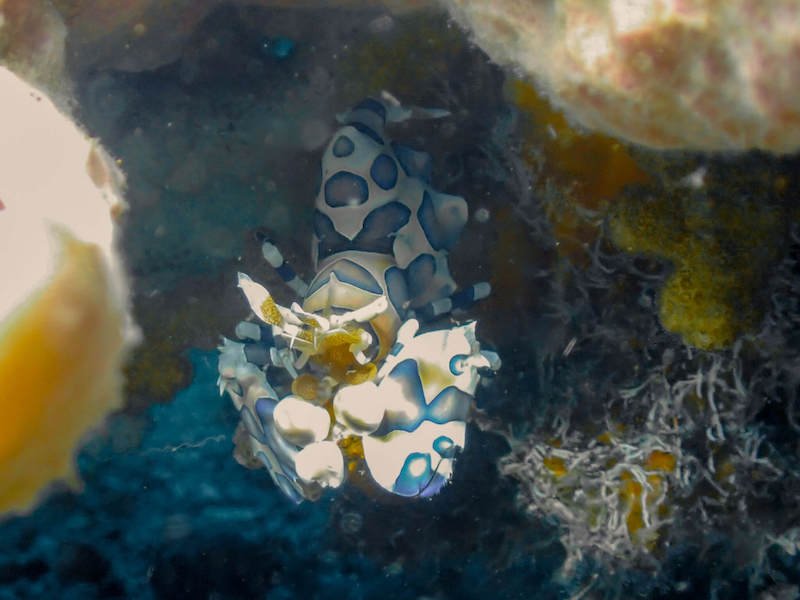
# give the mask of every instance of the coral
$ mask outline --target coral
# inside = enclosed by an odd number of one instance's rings
[[[635,441],[602,433],[589,443],[573,435],[567,435],[565,430],[560,437],[545,443],[512,441],[512,452],[500,461],[501,472],[520,480],[527,510],[558,517],[566,528],[562,541],[572,554],[572,561],[577,560],[587,546],[616,559],[632,560],[655,549],[659,541],[660,530],[667,525],[675,498],[672,488],[677,486],[678,456],[674,448],[667,449],[665,440],[650,436]]]
[[[56,275],[42,293],[30,298],[25,310],[6,323],[0,338],[0,412],[2,419],[0,454],[1,477],[0,512],[27,510],[48,483],[63,478],[76,483],[72,454],[86,433],[109,412],[119,407],[120,351],[123,339],[119,313],[113,303],[108,301],[109,289],[101,254],[92,246],[67,237],[61,249],[62,258]]]
[[[455,17],[473,30],[476,41],[496,61],[521,68],[570,118],[591,129],[651,147],[720,150],[757,148],[788,154],[800,148],[800,103],[795,92],[800,84],[797,71],[791,68],[800,55],[800,9],[794,0],[757,1],[681,0],[557,0],[523,1],[446,0]]]
[[[749,573],[741,588],[758,589],[795,553],[793,524],[797,510],[773,512],[764,505],[780,506],[795,493],[800,475],[794,460],[794,437],[786,434],[796,408],[794,365],[797,356],[796,317],[783,312],[797,285],[787,273],[797,265],[796,250],[783,260],[768,284],[775,304],[757,338],[737,344],[727,353],[699,353],[674,347],[646,317],[645,307],[607,308],[600,319],[573,305],[576,319],[591,321],[577,343],[582,349],[556,359],[557,385],[544,387],[532,409],[536,431],[523,437],[506,434],[512,451],[498,463],[502,472],[520,482],[518,502],[533,517],[558,520],[568,557],[563,569],[578,578],[587,560],[599,560],[606,570],[622,565],[651,571],[663,569],[674,550],[694,543],[707,548],[723,537],[737,548],[735,569],[745,569]],[[615,262],[587,277],[596,287],[602,278],[624,278],[625,263]],[[590,584],[601,589],[615,589],[614,579],[595,575]],[[630,345],[625,341],[635,334],[648,338],[647,346]],[[600,375],[610,369],[616,372],[609,379]],[[590,378],[592,386],[575,383]]]
[[[508,426],[484,423],[489,429],[503,433],[512,451],[499,461],[501,471],[520,483],[518,502],[536,521],[556,519],[568,557],[563,567],[570,578],[582,580],[599,595],[656,594],[647,582],[624,584],[607,574],[622,566],[626,573],[667,574],[666,588],[676,591],[683,576],[670,568],[670,557],[693,545],[713,554],[734,551],[718,585],[726,597],[757,593],[775,580],[782,581],[796,554],[795,508],[786,512],[800,480],[796,462],[797,400],[797,269],[800,244],[796,225],[787,240],[784,231],[793,218],[789,202],[796,194],[795,162],[753,156],[747,161],[707,163],[703,176],[671,188],[675,195],[648,201],[642,190],[628,190],[616,208],[615,219],[628,211],[639,216],[645,234],[635,236],[636,243],[668,248],[677,255],[694,235],[707,251],[740,261],[736,266],[714,259],[711,266],[759,273],[757,295],[742,300],[763,307],[757,327],[723,351],[698,352],[664,331],[654,316],[654,293],[671,275],[652,260],[609,249],[603,239],[592,249],[589,267],[571,269],[566,277],[550,280],[540,292],[550,311],[543,315],[549,337],[560,337],[566,345],[543,346],[515,401],[529,407]],[[709,201],[726,191],[726,201]],[[590,576],[586,564],[600,565]],[[733,276],[723,284],[743,284]]]
[[[540,195],[548,197],[544,210],[551,223],[560,254],[579,264],[585,265],[588,257],[584,247],[596,241],[604,213],[627,185],[650,183],[651,177],[639,165],[629,150],[616,139],[601,134],[585,132],[577,129],[540,94],[529,84],[521,80],[510,79],[506,86],[507,93],[520,115],[517,134],[521,140],[520,155],[533,172]]]
[[[100,146],[86,137],[71,120],[63,116],[52,102],[6,69],[0,67],[0,92],[4,103],[0,118],[5,141],[0,151],[0,276],[4,282],[0,296],[0,513],[28,511],[47,485],[63,478],[75,484],[74,451],[85,435],[121,404],[121,364],[132,336],[127,311],[127,288],[113,244],[114,218],[121,211],[115,168]]]
[[[632,194],[616,206],[610,221],[612,239],[622,250],[666,258],[673,263],[673,272],[666,281],[659,295],[659,314],[662,324],[667,330],[680,334],[687,343],[704,350],[730,346],[741,334],[758,328],[765,308],[763,290],[769,267],[781,256],[789,212],[781,203],[752,196],[724,197],[724,189],[718,188],[707,193],[693,194],[685,190],[657,195],[642,193]]]

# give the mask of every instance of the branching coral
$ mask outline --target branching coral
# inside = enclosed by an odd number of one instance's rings
[[[792,499],[800,482],[791,427],[797,427],[798,352],[797,334],[800,285],[796,280],[799,244],[791,236],[788,255],[783,235],[790,212],[783,201],[794,184],[763,165],[745,176],[766,177],[765,193],[757,193],[733,176],[724,184],[733,192],[729,201],[713,203],[707,196],[725,186],[712,178],[731,172],[714,165],[708,186],[686,188],[667,199],[644,200],[629,191],[618,207],[610,226],[615,242],[624,249],[640,248],[638,256],[614,251],[604,236],[584,248],[587,258],[585,269],[569,262],[541,291],[548,341],[541,344],[535,392],[527,413],[517,417],[516,434],[503,431],[513,449],[500,463],[501,472],[519,481],[519,503],[530,515],[559,522],[568,558],[564,568],[582,569],[587,560],[599,560],[604,566],[660,568],[676,549],[725,539],[737,546],[735,568],[745,568],[751,592],[772,579],[783,581],[775,556],[795,552],[793,528],[799,515]],[[666,332],[656,318],[674,277],[684,271],[697,292],[672,310],[697,311],[700,302],[737,302],[724,325],[731,331],[744,314],[737,306],[752,306],[751,335],[728,334],[729,349],[699,352]],[[653,256],[663,256],[666,247],[677,265],[672,272]],[[592,588],[615,585],[593,577]],[[699,267],[681,258],[689,254]],[[740,297],[719,295],[737,290]]]
[[[677,448],[669,447],[662,439],[649,435],[633,444],[620,440],[606,432],[588,442],[574,431],[568,431],[568,424],[562,420],[560,436],[546,444],[533,442],[512,444],[512,453],[501,460],[500,471],[521,481],[522,502],[530,512],[557,517],[564,526],[563,543],[570,553],[567,571],[588,549],[621,559],[631,559],[657,544],[660,530],[670,522],[672,488],[677,482]]]

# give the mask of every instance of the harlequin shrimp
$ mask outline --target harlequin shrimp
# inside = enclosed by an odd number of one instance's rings
[[[414,116],[439,117],[443,112],[405,109],[387,96],[386,100],[366,99],[340,118],[342,125],[323,154],[321,183],[314,215],[313,259],[317,273],[308,285],[295,273],[272,242],[263,239],[262,255],[300,299],[289,307],[278,305],[268,290],[240,272],[239,285],[257,320],[240,322],[235,331],[240,342],[223,338],[219,361],[219,393],[228,393],[242,418],[235,437],[237,461],[247,466],[267,468],[277,486],[292,500],[317,499],[324,488],[337,488],[348,475],[371,481],[390,493],[408,497],[428,497],[437,493],[450,479],[456,454],[465,447],[466,423],[480,375],[500,368],[497,354],[481,349],[475,335],[475,323],[433,325],[456,309],[466,308],[489,293],[489,283],[476,283],[459,291],[448,270],[447,253],[459,238],[469,213],[464,198],[437,192],[430,187],[431,156],[386,139],[386,124]]]

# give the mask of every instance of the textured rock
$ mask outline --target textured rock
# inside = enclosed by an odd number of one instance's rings
[[[800,6],[793,0],[573,0],[447,0],[455,16],[473,30],[477,43],[498,63],[517,66],[537,81],[558,107],[583,126],[651,147],[720,150],[758,148],[785,154],[800,149],[800,97],[794,92],[800,85]]]

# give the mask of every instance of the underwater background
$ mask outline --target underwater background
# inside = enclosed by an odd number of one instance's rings
[[[131,277],[134,317],[143,335],[126,368],[126,405],[86,442],[78,456],[81,491],[55,490],[30,514],[0,521],[0,598],[623,598],[756,598],[782,600],[800,596],[800,424],[796,415],[800,372],[800,230],[797,224],[800,163],[795,155],[652,150],[581,129],[554,109],[517,70],[499,67],[444,13],[366,9],[221,6],[198,21],[176,55],[163,64],[129,68],[72,58],[77,117],[122,164],[130,209],[123,219],[120,247]],[[477,391],[477,406],[450,484],[431,499],[406,499],[349,485],[297,506],[286,499],[263,470],[246,470],[231,457],[238,413],[218,389],[217,345],[249,312],[235,285],[237,271],[258,275],[285,305],[293,296],[260,255],[260,236],[268,233],[299,273],[311,275],[312,218],[323,149],[337,127],[336,115],[384,89],[408,106],[447,109],[449,117],[396,124],[392,137],[431,153],[435,188],[467,199],[471,217],[449,260],[456,281],[490,280],[493,294],[469,310],[483,343],[501,356],[504,366]]]

